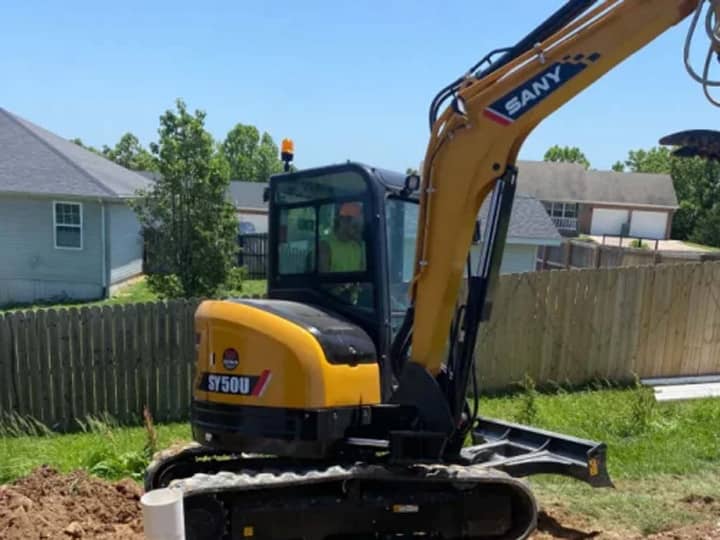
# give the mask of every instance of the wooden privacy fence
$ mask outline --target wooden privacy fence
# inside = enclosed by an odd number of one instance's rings
[[[544,246],[538,249],[537,269],[571,269],[620,267],[667,264],[720,261],[720,252],[686,251],[673,251],[652,249],[655,245],[652,240],[643,240],[644,244],[650,246],[648,249],[629,247],[630,238],[621,238],[622,246],[598,244],[574,239],[565,239],[560,246]]]
[[[582,383],[592,379],[628,380],[636,374],[642,377],[720,373],[720,262],[532,273],[501,276],[490,321],[481,327],[477,348],[479,379],[484,390],[505,389],[529,374],[539,383]],[[189,411],[194,355],[193,315],[198,301],[173,301],[165,303],[8,313],[0,316],[0,412],[32,416],[55,429],[71,429],[74,418],[107,413],[124,422],[138,422],[144,405],[148,406],[157,421],[187,420]]]
[[[65,430],[72,428],[75,419],[82,419],[89,415],[108,413],[120,421],[136,423],[141,419],[142,409],[146,404],[157,421],[182,420],[188,418],[194,350],[193,314],[197,305],[196,301],[171,301],[146,304],[42,310],[0,314],[0,413],[13,413],[32,416],[54,429]]]
[[[645,377],[720,373],[720,262],[543,272],[502,276],[494,299],[491,320],[481,328],[477,350],[478,372],[484,389],[500,389],[522,379],[527,372],[538,383],[582,383],[597,378],[619,381],[631,379],[635,374]]]

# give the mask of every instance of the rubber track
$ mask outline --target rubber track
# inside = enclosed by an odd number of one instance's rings
[[[520,492],[524,493],[534,506],[533,517],[526,530],[518,539],[527,538],[536,526],[537,507],[534,496],[525,483],[502,472],[482,465],[468,465],[418,464],[403,466],[361,463],[345,465],[335,464],[295,464],[276,458],[267,458],[254,455],[236,456],[232,463],[238,467],[236,471],[224,470],[210,474],[198,472],[186,478],[172,480],[168,487],[182,491],[184,499],[191,497],[220,495],[224,493],[257,490],[279,489],[296,485],[348,480],[406,481],[424,483],[433,482],[450,483],[454,486],[484,484],[505,484]],[[148,468],[147,482],[151,484],[153,476],[164,464],[188,458],[208,457],[224,455],[195,443],[179,449],[166,451],[157,455]],[[219,467],[221,462],[211,461],[199,461],[194,464],[198,469]]]

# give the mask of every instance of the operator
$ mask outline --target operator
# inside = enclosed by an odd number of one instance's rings
[[[320,242],[319,262],[320,272],[361,272],[366,270],[365,251],[365,244],[363,240],[363,219],[361,202],[348,202],[340,205],[334,220],[332,233],[325,239]]]

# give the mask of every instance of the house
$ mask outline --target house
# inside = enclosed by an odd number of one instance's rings
[[[149,180],[5,110],[0,107],[0,305],[56,299],[93,299],[105,297],[113,287],[142,272],[143,244],[138,221],[127,202],[134,197],[137,189],[147,187]]]
[[[500,270],[501,274],[531,272],[536,270],[538,250],[541,246],[557,246],[561,244],[562,238],[540,201],[526,194],[516,193],[513,204]],[[486,199],[482,206],[479,215],[481,233],[485,229],[489,207],[489,203]],[[481,242],[472,246],[471,251],[471,259],[473,268],[477,268],[482,248]]]
[[[530,195],[543,202],[554,223],[564,236],[575,236],[579,234],[626,236],[640,237],[648,239],[669,239],[673,215],[679,206],[670,175],[586,170],[579,164],[519,161],[518,190]]]
[[[263,197],[264,192],[269,184],[260,182],[231,181],[229,191],[229,195],[236,209],[241,234],[256,233],[266,233],[268,230],[268,206]]]

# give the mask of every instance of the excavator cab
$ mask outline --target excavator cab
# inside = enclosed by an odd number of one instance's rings
[[[388,402],[395,381],[389,359],[392,339],[404,319],[408,306],[408,289],[413,271],[418,208],[413,188],[417,189],[417,178],[354,163],[348,163],[273,176],[269,187],[268,300],[203,301],[196,314],[198,365],[193,404],[193,432],[196,440],[209,446],[240,451],[254,450],[281,455],[320,457],[339,452],[351,433],[359,434],[377,426],[379,416],[370,408]]]
[[[316,306],[334,313],[363,330],[373,342],[382,382],[382,394],[387,397],[391,389],[392,375],[389,364],[390,346],[409,306],[409,285],[413,275],[418,213],[417,189],[420,178],[356,163],[347,163],[273,176],[270,185],[269,267],[268,298]]]

